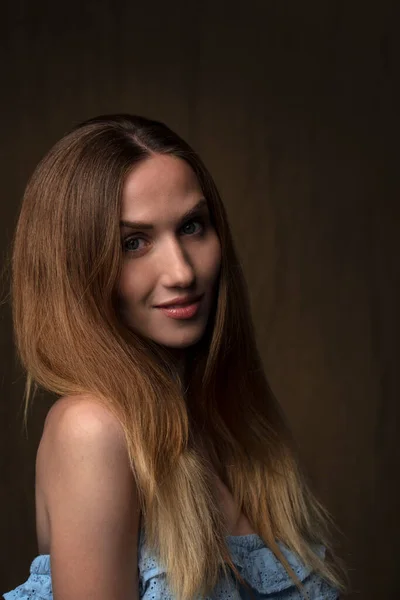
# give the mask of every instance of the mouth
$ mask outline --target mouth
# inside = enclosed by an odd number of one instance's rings
[[[196,316],[200,307],[201,301],[201,297],[194,301],[192,300],[184,304],[179,304],[164,306],[158,306],[157,308],[161,311],[167,316],[176,319],[188,319],[192,318]]]
[[[185,297],[178,297],[173,299],[169,302],[164,303],[156,306],[156,308],[164,308],[173,309],[182,307],[186,307],[196,303],[200,301],[204,294],[190,297],[187,296]]]

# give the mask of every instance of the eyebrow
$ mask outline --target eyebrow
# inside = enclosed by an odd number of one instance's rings
[[[204,197],[198,201],[196,205],[189,210],[181,217],[180,222],[181,223],[186,220],[195,215],[202,209],[207,206],[207,201]],[[151,230],[155,228],[152,224],[145,222],[136,222],[124,220],[120,220],[120,226],[124,226],[129,227],[135,229],[144,229]]]

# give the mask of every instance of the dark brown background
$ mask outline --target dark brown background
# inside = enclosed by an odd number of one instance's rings
[[[399,4],[395,2],[265,0],[242,3],[199,1],[116,2],[109,0],[56,2],[3,0],[0,39],[2,60],[1,127],[2,138],[0,223],[1,256],[5,262],[23,188],[36,163],[57,139],[76,122],[100,113],[126,111],[164,120],[198,150],[213,173],[226,204],[236,242],[248,281],[259,345],[270,382],[288,414],[312,481],[344,533],[339,548],[349,567],[353,590],[349,598],[367,600],[398,597],[397,573],[399,557],[398,480],[399,468],[398,425],[399,410],[399,216],[398,144],[399,140]],[[23,379],[14,359],[8,304],[1,307],[1,544],[0,593],[25,581],[36,549],[34,514],[34,459],[49,398],[39,396],[31,417],[28,439],[21,432]]]

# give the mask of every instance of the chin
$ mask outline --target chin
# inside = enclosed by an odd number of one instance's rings
[[[179,342],[174,342],[166,340],[154,339],[155,342],[161,345],[171,349],[177,349],[175,350],[188,348],[194,345],[200,340],[202,336],[198,336],[198,337],[193,338]]]
[[[168,348],[175,349],[183,349],[188,348],[196,344],[203,337],[204,333],[204,328],[196,333],[190,332],[181,333],[181,335],[158,337],[152,336],[153,341]]]

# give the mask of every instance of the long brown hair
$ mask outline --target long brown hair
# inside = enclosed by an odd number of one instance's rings
[[[256,345],[245,281],[232,239],[226,213],[211,175],[191,147],[162,123],[131,115],[110,115],[88,120],[61,139],[38,165],[26,189],[15,234],[12,262],[12,302],[16,344],[27,375],[25,421],[33,383],[61,396],[91,392],[112,411],[123,425],[132,469],[139,491],[146,542],[165,566],[170,587],[180,600],[210,593],[222,571],[226,574],[228,565],[241,581],[226,545],[223,517],[215,497],[211,467],[215,468],[256,531],[281,562],[298,587],[303,588],[276,542],[280,541],[336,587],[343,588],[335,562],[322,559],[314,546],[322,543],[333,557],[329,529],[332,519],[311,492],[297,465],[294,445],[281,410],[268,385]],[[182,382],[164,348],[128,329],[119,318],[117,290],[122,260],[119,224],[121,195],[126,175],[140,162],[157,153],[179,156],[193,168],[209,206],[210,214],[221,244],[222,260],[215,303],[204,337],[187,351],[188,374]],[[208,463],[201,449],[205,443],[212,465]]]

